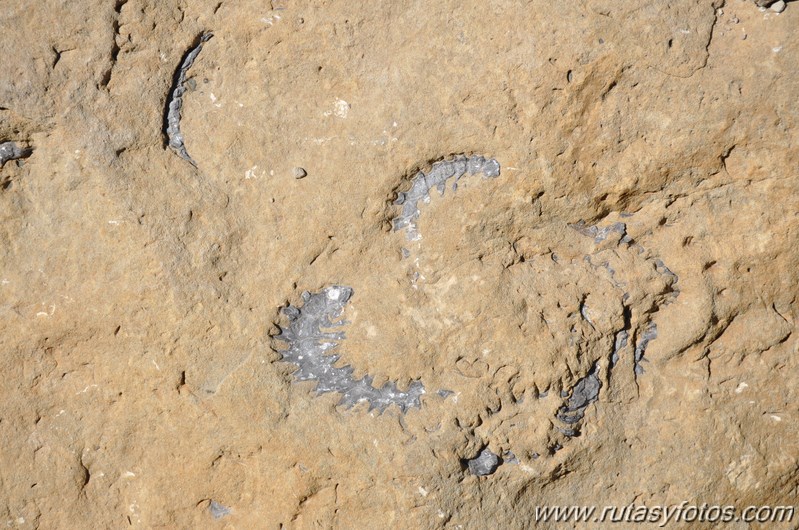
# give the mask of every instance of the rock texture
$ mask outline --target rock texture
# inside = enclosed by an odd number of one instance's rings
[[[799,483],[797,296],[799,169],[799,8],[760,11],[750,0],[529,2],[261,2],[47,1],[35,4],[7,2],[0,11],[0,145],[5,146],[0,172],[0,299],[3,376],[0,380],[0,525],[27,528],[527,528],[538,505],[794,504]],[[330,366],[400,393],[423,386],[418,408],[341,402],[340,392],[317,392],[317,381],[298,382],[279,333],[290,327],[281,307],[303,307],[303,292],[316,293],[344,285],[353,293],[340,313],[342,337]],[[463,155],[498,161],[499,176],[465,176],[453,190],[418,197],[417,239],[392,228],[415,177]],[[180,133],[194,166],[165,145],[165,118],[180,81]],[[182,78],[175,75],[201,35],[211,35]]]

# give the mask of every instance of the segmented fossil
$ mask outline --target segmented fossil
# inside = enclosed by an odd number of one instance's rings
[[[563,271],[561,279],[575,277],[589,278],[596,276],[607,296],[613,297],[624,316],[623,327],[607,329],[607,325],[595,322],[597,315],[582,301],[577,312],[595,335],[609,336],[604,357],[594,357],[593,367],[569,388],[561,387],[560,396],[563,402],[555,414],[555,427],[566,437],[578,436],[590,404],[599,400],[603,385],[611,376],[611,370],[628,351],[632,357],[635,378],[643,372],[641,365],[647,345],[657,337],[657,329],[650,317],[652,309],[678,296],[677,277],[661,260],[653,257],[627,234],[626,223],[616,221],[604,226],[590,226],[582,222],[569,225],[579,233],[590,238],[595,249],[585,256],[561,263],[553,252],[549,268],[538,266],[530,271]],[[351,286],[331,285],[314,292],[302,292],[302,305],[283,308],[287,321],[276,338],[284,348],[278,349],[283,361],[297,366],[294,376],[297,381],[315,381],[317,393],[339,393],[341,405],[349,407],[361,402],[382,413],[393,404],[403,413],[422,406],[422,396],[426,393],[425,378],[413,379],[404,391],[390,380],[379,388],[374,386],[372,376],[355,377],[355,369],[349,364],[338,366],[339,361],[347,358],[344,314],[348,303],[355,294]],[[426,172],[420,171],[410,181],[409,190],[398,192],[394,205],[401,207],[392,221],[393,231],[404,231],[408,241],[420,241],[421,235],[417,222],[421,215],[420,206],[429,201],[431,190],[435,188],[443,195],[448,185],[456,193],[459,180],[466,176],[481,174],[485,180],[500,177],[500,165],[495,159],[477,155],[459,155],[453,158],[434,162]],[[468,462],[468,468],[475,475],[491,474],[503,460],[486,449]],[[636,275],[642,272],[658,278],[663,292],[641,293],[650,283],[635,283]],[[632,303],[642,304],[649,309],[634,323],[629,322]],[[432,394],[446,400],[454,391],[440,390]],[[560,442],[550,446],[550,454],[563,447]],[[534,284],[540,292],[549,288],[546,284]],[[568,344],[572,349],[581,347],[578,342]],[[628,263],[636,263],[634,270],[627,270]],[[579,333],[566,337],[579,341]],[[582,248],[583,243],[574,243],[571,248]],[[548,392],[540,392],[539,398],[544,398]],[[604,332],[594,328],[603,325]],[[631,296],[629,289],[638,289]],[[629,339],[634,342],[628,350]]]
[[[280,352],[284,361],[296,364],[298,368],[294,375],[298,381],[315,381],[317,393],[337,392],[341,394],[340,404],[350,407],[365,400],[370,408],[383,412],[390,404],[396,404],[403,413],[413,407],[421,407],[420,396],[426,392],[421,382],[412,382],[406,391],[400,391],[394,383],[386,382],[380,389],[372,386],[373,379],[368,375],[358,379],[353,376],[353,368],[349,366],[335,367],[339,357],[335,353],[345,336],[344,331],[328,331],[342,326],[344,322],[339,320],[345,306],[353,295],[352,288],[341,286],[330,286],[316,293],[304,292],[302,296],[303,304],[300,308],[290,305],[282,310],[288,318],[289,323],[276,338],[287,344],[287,349]]]
[[[207,32],[198,36],[195,43],[185,55],[175,74],[174,80],[167,103],[165,114],[165,133],[169,147],[178,155],[196,167],[196,163],[187,152],[183,135],[180,128],[181,114],[183,99],[186,89],[185,85],[187,72],[191,67],[202,49],[204,43],[208,41],[213,35]]]

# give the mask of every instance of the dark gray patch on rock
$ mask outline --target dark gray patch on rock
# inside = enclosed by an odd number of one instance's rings
[[[579,428],[575,425],[583,419],[586,408],[592,403],[597,401],[602,384],[597,374],[598,368],[596,365],[593,371],[588,375],[578,381],[572,389],[569,397],[565,404],[560,407],[556,415],[557,419],[571,427],[564,429],[560,429],[565,435],[571,437],[579,435]]]
[[[32,150],[28,148],[20,147],[13,141],[8,141],[0,143],[0,167],[2,167],[7,161],[19,159],[27,157],[32,153]]]
[[[183,135],[180,129],[180,125],[183,95],[186,91],[186,75],[198,56],[204,43],[208,41],[213,35],[207,32],[198,36],[193,45],[186,54],[175,73],[173,85],[167,103],[165,119],[165,133],[169,147],[182,158],[186,160],[196,167],[196,163],[189,155],[186,149]]]
[[[470,473],[477,476],[486,476],[494,473],[500,464],[500,460],[498,456],[490,451],[485,447],[476,457],[466,461]]]
[[[616,335],[615,340],[614,349],[612,353],[610,361],[610,365],[613,366],[618,362],[621,350],[627,345],[628,341],[629,334],[627,330],[620,330]]]
[[[340,318],[346,305],[353,295],[353,289],[342,286],[330,286],[317,293],[303,292],[303,307],[297,307],[290,305],[283,309],[283,314],[289,319],[289,325],[275,338],[286,343],[288,349],[279,351],[283,361],[295,364],[298,368],[294,375],[298,381],[316,381],[317,394],[336,392],[342,395],[340,403],[348,408],[363,401],[367,401],[370,410],[375,409],[382,413],[392,404],[396,404],[404,414],[409,408],[421,408],[420,396],[426,392],[421,381],[412,381],[406,391],[401,391],[394,382],[389,381],[379,388],[372,386],[373,377],[367,375],[359,379],[353,377],[353,368],[348,365],[341,367],[334,366],[341,356],[334,354],[345,337],[344,331],[327,331],[345,324]]]

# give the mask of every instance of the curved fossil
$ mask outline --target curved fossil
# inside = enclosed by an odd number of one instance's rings
[[[214,34],[206,32],[197,37],[194,44],[185,55],[180,65],[175,73],[174,80],[167,103],[165,114],[165,133],[168,145],[175,153],[196,167],[195,163],[186,150],[183,134],[180,129],[180,125],[183,96],[186,91],[185,85],[187,72],[191,67],[202,49],[204,43],[208,41]]]
[[[380,389],[372,386],[373,379],[368,375],[358,379],[353,377],[353,370],[350,366],[336,367],[339,356],[334,353],[345,336],[343,331],[329,331],[344,324],[338,320],[353,294],[353,289],[342,286],[330,286],[316,293],[304,292],[302,297],[304,304],[300,307],[288,306],[282,310],[290,322],[276,338],[286,343],[288,348],[281,352],[284,361],[296,364],[299,368],[294,374],[298,381],[316,381],[316,393],[338,392],[342,395],[340,403],[349,407],[363,401],[368,402],[370,410],[376,409],[382,413],[390,404],[397,404],[403,413],[413,407],[421,407],[420,396],[426,392],[421,382],[412,382],[406,391],[400,391],[394,383],[386,382]]]
[[[678,278],[661,260],[653,257],[627,234],[627,225],[622,222],[613,222],[604,226],[590,226],[581,222],[569,226],[593,241],[595,251],[561,265],[556,254],[550,254],[554,266],[577,273],[582,270],[584,277],[601,276],[609,290],[604,291],[624,309],[623,327],[599,328],[595,313],[582,302],[576,314],[593,333],[603,333],[613,338],[608,352],[595,348],[592,368],[568,388],[560,390],[561,404],[555,414],[553,427],[568,438],[578,436],[589,406],[599,400],[604,383],[610,380],[611,371],[623,355],[627,356],[635,378],[644,372],[641,366],[647,345],[657,337],[657,328],[647,315],[679,294],[676,285]],[[351,365],[335,366],[341,357],[341,346],[346,337],[343,327],[347,322],[342,319],[347,305],[355,291],[349,286],[332,285],[315,292],[302,292],[302,306],[286,306],[282,311],[289,321],[275,338],[286,345],[281,351],[282,361],[296,364],[295,380],[315,382],[317,394],[333,392],[341,394],[340,403],[348,407],[364,401],[373,409],[383,412],[394,403],[402,413],[421,406],[421,396],[425,394],[424,374],[411,382],[406,390],[399,389],[396,383],[389,381],[380,388],[373,386],[373,376],[354,377],[355,370]],[[420,216],[420,205],[429,201],[431,190],[435,188],[443,195],[448,185],[456,192],[460,178],[481,173],[486,180],[500,176],[500,165],[496,160],[477,155],[460,155],[433,163],[428,171],[417,173],[410,181],[409,189],[397,193],[394,205],[401,208],[392,221],[393,231],[405,231],[409,241],[422,239],[417,223]],[[467,462],[473,475],[491,474],[504,459],[486,450]],[[657,291],[635,286],[638,274],[649,274],[651,278],[661,277]],[[646,300],[644,318],[631,325],[631,307]],[[627,270],[619,254],[638,257],[633,269]],[[438,395],[445,399],[450,392],[439,390]],[[550,449],[556,451],[563,446],[556,443]],[[540,392],[538,397],[543,398],[548,392]],[[552,270],[539,267],[538,271]]]
[[[487,159],[482,156],[476,155],[468,156],[460,155],[451,160],[444,160],[434,163],[427,173],[419,172],[411,180],[411,188],[405,192],[399,192],[394,204],[402,206],[400,214],[391,221],[394,231],[405,229],[409,240],[417,240],[421,238],[416,223],[420,213],[418,206],[420,202],[428,201],[430,189],[436,188],[442,196],[445,191],[447,182],[452,179],[452,191],[457,190],[457,183],[465,174],[474,175],[480,173],[486,178],[497,178],[500,174],[500,164],[494,159]]]

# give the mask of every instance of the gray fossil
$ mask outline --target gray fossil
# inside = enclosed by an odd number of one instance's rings
[[[471,156],[459,155],[450,160],[444,160],[433,163],[430,170],[426,173],[420,171],[411,180],[410,190],[398,193],[394,204],[402,207],[399,215],[392,220],[394,231],[405,229],[409,240],[417,240],[421,238],[416,223],[420,215],[419,203],[429,199],[430,190],[436,188],[443,196],[448,181],[452,180],[452,190],[455,191],[459,180],[466,174],[473,175],[480,173],[486,178],[494,178],[500,176],[500,163],[494,159],[487,159],[482,156],[476,155]]]
[[[20,147],[13,141],[9,141],[0,143],[0,168],[8,161],[23,158],[28,156],[32,153],[31,149]]]
[[[564,404],[559,409],[556,416],[558,420],[571,427],[561,430],[568,436],[576,436],[579,432],[579,427],[575,426],[584,418],[585,411],[590,404],[598,400],[599,394],[602,384],[597,374],[598,370],[596,365],[592,372],[577,382],[568,394],[568,398]]]
[[[500,463],[500,459],[497,455],[485,448],[477,455],[477,456],[471,459],[467,460],[466,464],[470,473],[477,476],[482,476],[489,475],[495,472]]]
[[[187,152],[183,135],[180,129],[181,113],[184,93],[186,92],[186,75],[202,49],[204,43],[214,36],[210,33],[203,33],[197,39],[195,44],[187,52],[175,74],[174,81],[167,104],[165,120],[165,132],[168,142],[168,146],[182,158],[196,166],[194,161]]]
[[[367,375],[359,379],[353,376],[354,369],[348,365],[341,367],[334,366],[340,357],[335,353],[345,336],[344,331],[334,331],[345,322],[339,320],[347,303],[353,295],[353,289],[343,286],[330,286],[316,293],[304,292],[302,296],[303,302],[302,307],[288,306],[282,311],[288,319],[288,325],[276,338],[286,344],[287,349],[280,351],[283,361],[295,364],[298,368],[294,374],[297,381],[315,381],[317,393],[335,392],[341,394],[340,404],[350,407],[361,402],[368,402],[370,410],[375,409],[383,413],[391,404],[396,404],[403,413],[412,408],[421,406],[420,396],[425,393],[424,385],[418,381],[411,382],[406,392],[399,390],[396,384],[389,381],[379,388],[372,386],[373,378]]]

